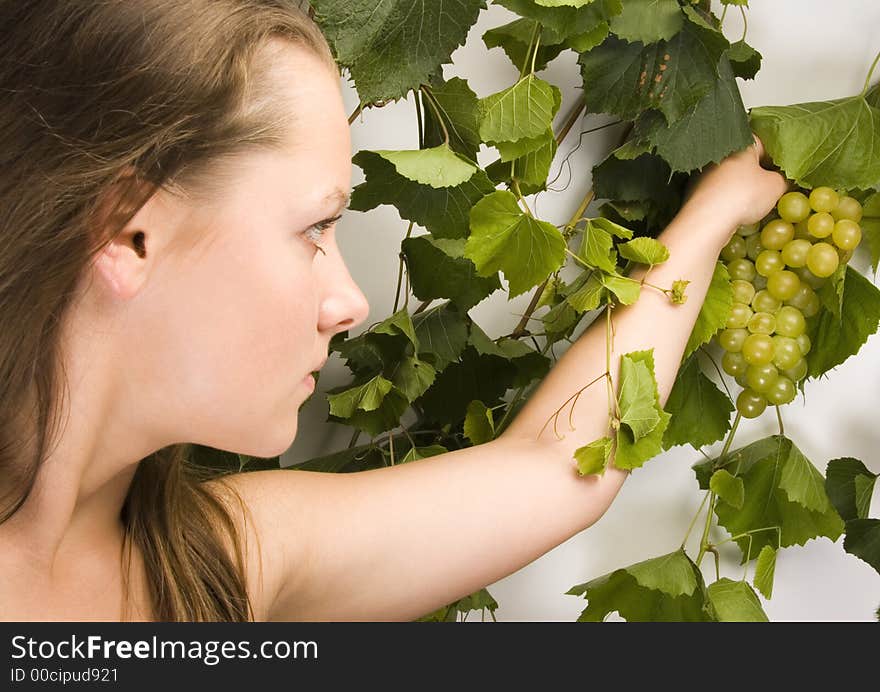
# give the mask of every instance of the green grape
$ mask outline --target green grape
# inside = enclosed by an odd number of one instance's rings
[[[746,255],[748,259],[754,261],[760,253],[765,249],[760,241],[760,234],[755,234],[746,238]]]
[[[793,191],[782,195],[777,204],[777,210],[781,218],[788,222],[793,223],[800,221],[809,216],[811,209],[810,200],[802,193],[797,191]]]
[[[763,413],[767,405],[767,400],[757,392],[749,388],[745,388],[739,395],[736,402],[736,407],[740,414],[745,418],[755,418]]]
[[[767,286],[767,278],[756,273],[755,278],[751,281],[757,292],[758,291],[765,290]]]
[[[832,235],[832,240],[837,247],[844,250],[851,250],[857,247],[861,241],[862,235],[861,229],[858,223],[849,219],[842,219],[836,222]]]
[[[756,272],[754,263],[748,259],[740,258],[732,261],[728,263],[727,268],[731,279],[738,279],[746,281],[750,281],[755,278]]]
[[[739,377],[744,376],[749,366],[748,362],[743,357],[741,351],[733,352],[727,351],[722,357],[722,369],[729,375],[733,377]]]
[[[751,282],[736,279],[738,280],[731,281],[733,290],[734,301],[743,303],[750,304],[756,293],[754,286]]]
[[[742,237],[747,237],[758,233],[760,229],[760,225],[757,223],[752,224],[742,225],[737,228],[736,233]]]
[[[780,374],[772,385],[765,394],[766,399],[770,404],[777,405],[783,405],[791,402],[795,398],[797,391],[794,384],[791,379],[784,375]]]
[[[804,267],[795,268],[794,271],[799,277],[802,283],[805,283],[815,290],[817,289],[826,283],[826,278],[822,277],[818,277],[809,270],[805,265]]]
[[[811,349],[811,341],[809,337],[806,333],[803,333],[796,337],[795,338],[796,342],[797,342],[803,356],[807,355]]]
[[[806,376],[808,369],[806,359],[802,358],[793,366],[783,370],[782,374],[794,382],[798,382]]]
[[[807,267],[816,277],[825,278],[832,275],[839,265],[840,259],[835,249],[831,244],[824,242],[818,242],[813,245],[808,253],[807,260]]]
[[[769,277],[773,273],[782,270],[785,265],[778,250],[766,249],[760,253],[755,261],[755,268],[757,273],[765,277]]]
[[[768,284],[767,291],[773,296],[783,301],[789,300],[795,295],[800,287],[801,282],[797,274],[791,271],[783,269],[775,272],[768,277]]]
[[[718,343],[726,352],[740,352],[743,344],[749,333],[748,329],[740,328],[734,328],[732,329],[726,329],[720,332],[718,336]]]
[[[760,312],[775,313],[782,305],[782,301],[775,297],[767,289],[763,289],[756,292],[751,304],[754,312]]]
[[[839,197],[836,191],[831,188],[823,185],[812,190],[809,196],[809,201],[812,208],[815,212],[830,212],[838,206],[839,201]]]
[[[771,336],[764,334],[753,334],[748,335],[742,346],[741,352],[746,361],[751,365],[761,365],[769,363],[773,360],[774,354],[774,346]]]
[[[781,256],[783,261],[787,266],[795,268],[806,266],[806,260],[809,250],[813,244],[808,240],[802,239],[794,239],[786,244],[781,251]]]
[[[794,235],[794,227],[792,223],[782,219],[777,219],[768,223],[762,230],[760,236],[760,242],[765,249],[776,250],[781,250],[787,242],[793,239]]]
[[[764,334],[769,335],[774,332],[776,320],[773,314],[765,312],[755,312],[748,321],[747,326],[747,330],[753,334]]]
[[[802,312],[805,318],[811,317],[818,313],[821,306],[820,299],[814,290],[806,283],[801,284],[796,294],[787,300],[787,304],[796,308]]]
[[[826,212],[822,212],[814,214],[809,218],[807,227],[810,236],[814,238],[825,238],[832,234],[835,225],[835,221],[831,214]]]
[[[809,233],[808,228],[809,218],[795,224],[794,227],[795,228],[794,239],[803,239],[812,240],[812,237]]]
[[[727,262],[740,258],[746,258],[746,243],[745,239],[735,234],[733,236],[721,251],[720,255],[723,260]]]
[[[745,328],[752,316],[753,312],[749,305],[742,303],[734,302],[726,326],[729,329]]]
[[[745,373],[744,375],[737,376],[734,378],[737,383],[738,384],[744,389],[748,388],[748,385],[745,377]]]
[[[776,314],[776,333],[780,335],[796,338],[804,332],[806,326],[804,317],[800,310],[794,307],[785,304]]]
[[[837,206],[831,213],[835,220],[849,219],[857,223],[861,221],[863,213],[863,209],[860,203],[849,195],[841,197]]]
[[[774,348],[774,355],[773,364],[779,369],[783,370],[793,367],[798,361],[802,359],[802,352],[796,339],[779,335],[773,336]]]
[[[771,363],[761,365],[749,365],[745,377],[748,387],[756,392],[761,393],[766,392],[779,375],[777,368]]]

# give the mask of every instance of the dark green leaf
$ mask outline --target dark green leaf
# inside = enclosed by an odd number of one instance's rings
[[[684,18],[677,0],[627,0],[624,5],[622,13],[613,18],[610,25],[611,31],[624,40],[648,44],[670,39],[682,29]]]
[[[849,553],[861,559],[873,567],[876,571],[880,572],[880,519],[869,519],[856,519],[846,522],[846,536],[844,540],[844,549]]]
[[[437,120],[433,105],[439,110],[450,137],[449,146],[455,151],[473,161],[477,161],[477,155],[480,148],[478,98],[464,79],[454,77],[445,82],[438,80],[427,87],[431,95],[423,95],[424,111],[424,142],[426,147],[439,146],[444,140],[444,132]]]
[[[537,23],[534,19],[521,18],[509,23],[489,30],[483,35],[483,41],[487,48],[501,47],[516,68],[520,71],[525,64],[531,66],[531,59],[534,52],[534,46],[530,43]],[[543,30],[535,61],[534,71],[539,72],[546,68],[547,63],[559,55],[566,47],[561,44],[551,44],[550,40],[556,37],[555,32]]]
[[[858,518],[867,518],[869,513],[873,490],[877,475],[868,470],[862,462],[853,458],[845,457],[829,461],[826,471],[825,489],[830,500],[842,518],[846,521]]]
[[[690,444],[697,449],[722,439],[730,429],[730,415],[735,409],[730,400],[702,371],[696,355],[690,355],[679,370],[673,387],[666,402],[665,409],[672,417],[663,437],[663,448],[668,449],[677,445]]]
[[[447,303],[414,315],[413,322],[421,347],[418,355],[422,358],[430,360],[436,371],[440,372],[446,368],[448,364],[457,360],[465,347],[468,339],[468,330],[467,317]]]
[[[735,76],[744,79],[753,79],[760,69],[762,60],[762,55],[743,40],[732,43],[727,55],[734,72]]]

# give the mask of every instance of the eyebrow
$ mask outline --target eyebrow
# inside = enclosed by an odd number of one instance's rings
[[[324,201],[338,201],[341,208],[347,207],[350,202],[350,192],[346,191],[341,188],[337,187],[330,194],[325,197]]]

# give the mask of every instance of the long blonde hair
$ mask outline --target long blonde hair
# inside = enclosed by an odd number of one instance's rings
[[[30,495],[39,469],[61,425],[59,414],[68,386],[60,359],[60,324],[80,276],[97,252],[110,242],[158,188],[173,188],[195,198],[216,190],[218,164],[227,157],[255,147],[278,147],[289,136],[285,105],[274,99],[260,55],[268,40],[280,37],[307,48],[336,70],[336,62],[321,31],[295,1],[279,0],[0,0],[0,401],[0,471],[12,488],[0,500],[0,524],[15,514]],[[167,446],[140,461],[122,510],[126,546],[136,545],[143,554],[153,616],[160,621],[253,621],[241,543],[229,507],[202,482],[216,473],[190,460],[191,444]],[[112,188],[121,190],[109,212],[100,205],[103,193]],[[25,441],[22,420],[30,422],[34,437]],[[124,170],[135,170],[138,175],[119,177]]]

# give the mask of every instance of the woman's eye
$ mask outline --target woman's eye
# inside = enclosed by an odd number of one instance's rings
[[[323,235],[326,230],[340,219],[342,215],[322,221],[310,227],[306,230],[305,234],[316,246],[319,249],[326,254],[321,245],[317,242]]]

